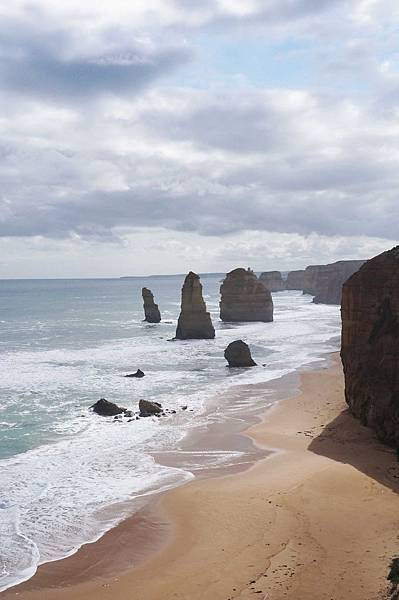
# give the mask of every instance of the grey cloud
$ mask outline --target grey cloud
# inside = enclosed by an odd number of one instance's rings
[[[82,43],[81,50],[75,33],[58,28],[54,31],[35,22],[32,29],[27,28],[27,23],[3,20],[0,24],[0,80],[3,92],[40,97],[45,99],[66,102],[76,99],[92,98],[101,95],[108,94],[117,95],[129,93],[136,93],[161,76],[169,73],[179,66],[188,62],[192,56],[188,48],[171,46],[151,47],[135,42],[133,32],[122,28],[119,43],[115,40],[117,32],[106,30],[97,35],[101,38],[93,42],[91,50]]]
[[[233,13],[221,7],[219,3],[215,0],[208,0],[201,6],[203,11],[208,10],[209,12],[206,22],[207,25],[229,25],[238,24],[241,26],[247,24],[253,24],[258,25],[262,23],[270,25],[277,23],[294,21],[322,14],[328,11],[331,11],[343,5],[347,4],[347,0],[269,0],[266,2],[259,2],[259,6],[246,14]],[[173,0],[175,6],[185,11],[198,13],[198,3],[194,0]]]

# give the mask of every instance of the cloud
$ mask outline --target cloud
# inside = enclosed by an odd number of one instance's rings
[[[63,149],[63,140],[71,121],[66,117],[65,130],[56,131],[49,147],[32,146],[21,151],[18,141],[5,147],[0,174],[3,180],[3,199],[0,205],[0,236],[45,236],[59,238],[75,235],[88,239],[122,235],[130,229],[153,226],[210,235],[225,235],[244,230],[344,236],[367,236],[395,239],[399,214],[397,199],[399,179],[397,141],[389,120],[377,119],[366,110],[347,102],[300,91],[275,90],[268,92],[248,89],[244,92],[220,96],[212,92],[149,92],[135,102],[115,105],[98,133],[96,119],[80,117],[69,134],[69,147]]]
[[[78,102],[84,99],[95,99],[104,95],[113,95],[136,94],[160,77],[187,63],[193,55],[187,47],[170,44],[155,44],[151,38],[141,36],[125,26],[120,27],[117,31],[107,28],[89,33],[87,38],[80,38],[78,30],[69,30],[59,24],[55,28],[51,26],[40,13],[27,21],[4,17],[0,25],[0,77],[3,93],[16,94],[26,97],[35,97],[63,103]]]
[[[391,1],[347,0],[281,0],[234,2],[227,0],[208,0],[200,5],[189,0],[101,3],[76,1],[55,3],[43,0],[29,9],[15,1],[0,18],[0,182],[0,239],[26,241],[63,248],[99,245],[121,247],[133,234],[154,245],[150,230],[174,237],[191,236],[182,247],[192,254],[201,235],[220,258],[227,257],[213,240],[222,237],[235,255],[256,256],[256,251],[268,252],[257,236],[263,236],[276,245],[273,256],[293,260],[303,252],[315,258],[316,246],[320,241],[320,255],[349,253],[351,238],[358,248],[374,248],[397,237],[399,176],[398,113],[399,84],[394,37],[389,25]],[[261,67],[253,74],[251,52]],[[234,58],[228,57],[231,44],[238,46]],[[240,64],[240,50],[248,55]],[[233,245],[240,235],[243,245]]]

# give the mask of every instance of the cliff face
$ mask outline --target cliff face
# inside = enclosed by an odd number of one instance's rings
[[[292,271],[288,273],[286,282],[285,283],[285,290],[304,290],[304,280],[305,270],[295,270],[297,271]]]
[[[261,273],[259,279],[268,290],[272,292],[276,292],[281,291],[285,289],[285,285],[280,271],[271,271],[269,272],[265,272]]]
[[[398,448],[399,444],[399,245],[369,261],[344,284],[342,298],[342,343],[341,356],[344,368],[346,400],[352,412],[364,424],[373,428],[381,440]]]
[[[149,289],[144,287],[142,290],[142,294],[144,305],[143,303],[145,318],[144,320],[150,323],[159,323],[161,320],[161,315],[158,306],[154,301],[153,293]]]
[[[268,322],[273,321],[273,302],[270,291],[260,282],[253,271],[239,268],[228,273],[220,288],[221,297],[220,306],[220,317],[222,321],[230,322],[249,321],[259,321]]]
[[[186,277],[182,288],[181,301],[181,312],[178,321],[175,339],[213,339],[215,336],[215,331],[209,313],[206,309],[206,305],[203,299],[202,292],[202,287],[199,276],[191,271]]]
[[[342,286],[346,280],[362,266],[365,261],[353,260],[341,261],[325,265],[315,265],[305,268],[303,292],[314,296],[313,302],[317,303],[334,304],[341,304]]]

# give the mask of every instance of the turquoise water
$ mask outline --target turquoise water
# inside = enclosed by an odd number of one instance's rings
[[[311,298],[298,292],[274,293],[275,319],[274,323],[223,324],[218,319],[220,275],[203,276],[204,295],[216,329],[216,340],[172,341],[179,311],[182,276],[133,279],[0,281],[0,591],[32,576],[39,564],[69,555],[84,543],[95,539],[135,509],[134,501],[157,490],[185,481],[194,475],[190,469],[159,466],[153,456],[158,451],[178,450],[184,437],[208,420],[223,419],[223,411],[214,409],[210,401],[233,386],[269,381],[318,360],[324,353],[336,349],[340,323],[338,307],[312,305]],[[93,415],[87,408],[102,396],[136,411],[139,398],[154,399],[177,413],[164,419],[142,419],[138,421],[119,423]],[[222,352],[229,342],[239,337],[247,341],[259,366],[249,370],[228,370]],[[164,319],[157,326],[143,323],[141,292],[143,285],[152,289]],[[147,374],[142,380],[124,379],[124,375],[140,368]],[[222,452],[211,455],[215,462],[233,459]]]

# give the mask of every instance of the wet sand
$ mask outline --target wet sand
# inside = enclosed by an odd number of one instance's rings
[[[337,356],[331,368],[305,373],[301,376],[300,394],[281,402],[266,412],[261,423],[252,426],[248,433],[260,447],[276,450],[264,458],[258,458],[251,468],[237,473],[210,478],[201,478],[164,494],[94,544],[85,546],[75,555],[62,561],[42,566],[31,580],[2,594],[3,599],[16,598],[27,600],[106,600],[218,600],[259,598],[266,600],[374,600],[386,598],[388,568],[391,558],[399,553],[399,466],[394,452],[378,443],[373,434],[351,417],[344,404],[342,371]]]

